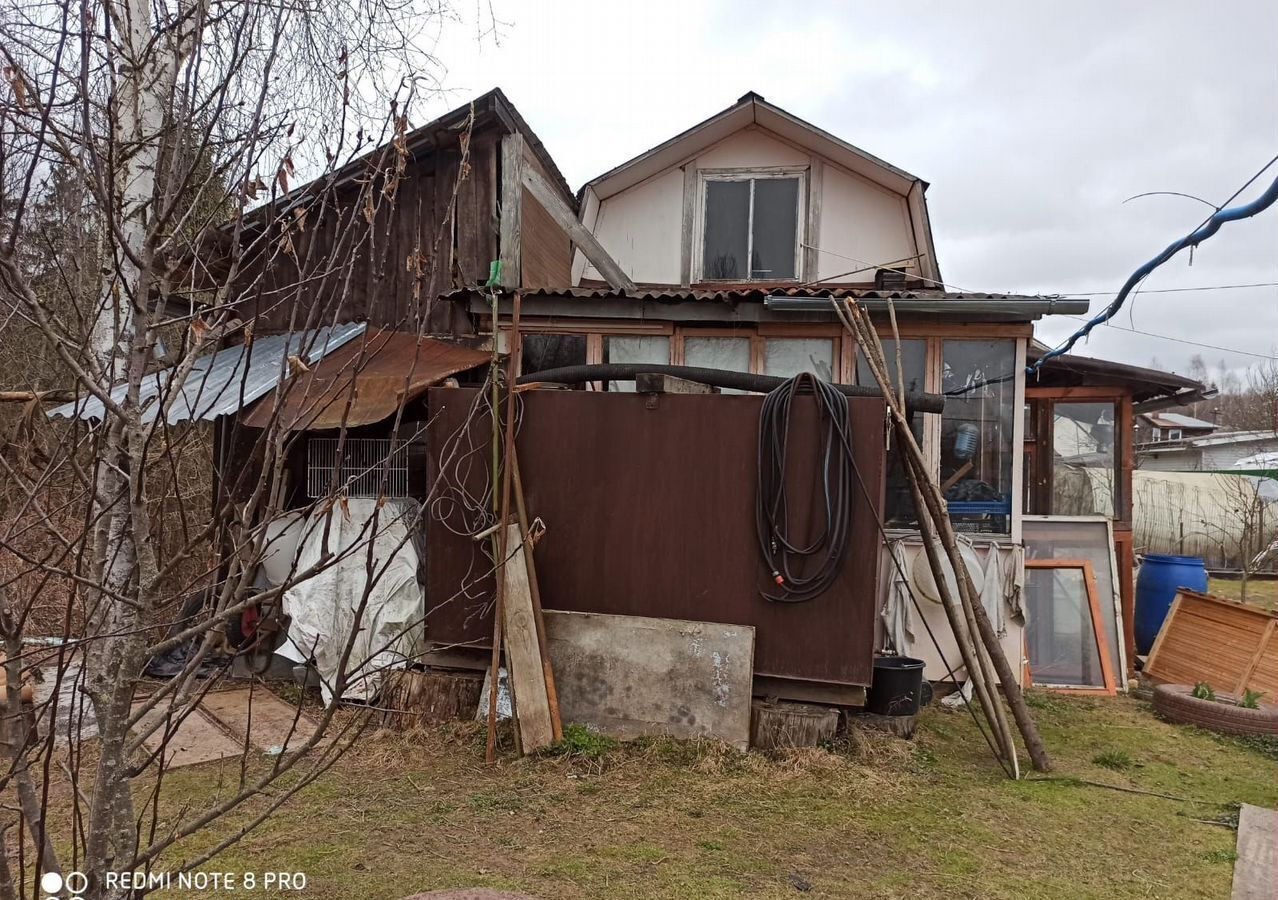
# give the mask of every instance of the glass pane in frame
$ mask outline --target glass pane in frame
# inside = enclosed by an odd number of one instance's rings
[[[744,280],[748,278],[747,266],[751,193],[751,183],[747,180],[735,181],[706,181],[704,234],[702,267],[704,278],[712,280]]]
[[[768,338],[765,343],[764,364],[764,375],[789,378],[802,372],[812,372],[826,382],[833,382],[834,351],[835,341],[829,338]]]
[[[1105,670],[1089,597],[1086,570],[1080,566],[1027,567],[1025,571],[1026,613],[1026,647],[1033,684],[1044,686],[1106,690]]]
[[[665,365],[670,363],[670,337],[662,335],[606,335],[604,339],[603,356],[604,363],[622,364],[639,363],[649,363]],[[634,381],[609,381],[606,388],[609,391],[624,392],[633,392],[637,389]]]
[[[1115,449],[1115,404],[1111,402],[1071,402],[1057,401],[1053,403],[1052,446],[1052,503],[1051,514],[1067,516],[1099,515],[1113,518],[1116,513],[1118,472]]]

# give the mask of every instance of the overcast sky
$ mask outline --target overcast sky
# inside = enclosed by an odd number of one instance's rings
[[[439,113],[499,84],[547,145],[573,188],[722,109],[748,90],[930,182],[928,198],[942,274],[953,288],[1034,293],[1115,292],[1132,270],[1201,222],[1212,211],[1201,203],[1176,197],[1126,198],[1147,191],[1179,191],[1221,204],[1278,153],[1278,8],[1272,0],[1228,2],[925,3],[603,2],[492,0],[501,39],[476,41],[473,19],[444,31],[437,47],[451,94],[420,113]],[[1123,327],[1268,356],[1278,355],[1278,287],[1140,295],[1115,322]],[[1278,205],[1255,218],[1228,225],[1193,255],[1182,254],[1145,281],[1145,290],[1278,281],[1278,212]],[[1079,353],[1185,371],[1193,354],[1240,369],[1256,358],[1103,327]],[[1039,336],[1053,344],[1079,324],[1059,316],[1039,324]],[[1278,175],[1276,164],[1240,200],[1250,199]]]

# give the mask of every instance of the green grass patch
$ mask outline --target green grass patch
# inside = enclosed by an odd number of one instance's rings
[[[1092,758],[1093,764],[1115,771],[1124,771],[1133,767],[1134,761],[1130,753],[1125,750],[1106,750]]]
[[[573,723],[564,727],[562,739],[553,745],[545,752],[549,755],[559,755],[594,760],[601,758],[618,747],[618,741],[592,731],[582,724]]]
[[[860,734],[836,747],[773,754],[743,753],[708,741],[645,740],[618,745],[570,725],[556,754],[522,758],[505,751],[494,766],[486,766],[474,727],[370,737],[302,794],[211,864],[220,870],[306,871],[306,900],[360,900],[465,886],[516,890],[544,898],[794,898],[804,883],[812,896],[944,898],[1228,897],[1235,835],[1226,825],[1236,820],[1238,802],[1278,807],[1278,741],[1229,738],[1159,721],[1144,704],[1128,698],[1075,698],[1031,690],[1030,704],[1055,763],[1054,781],[1014,782],[1004,778],[967,713],[930,707],[922,713],[915,741]],[[166,818],[205,809],[239,774],[213,764],[174,771],[166,781]],[[255,800],[165,857],[161,865],[174,866],[250,822],[261,807]],[[1179,799],[1108,789],[1089,782],[1168,795]]]

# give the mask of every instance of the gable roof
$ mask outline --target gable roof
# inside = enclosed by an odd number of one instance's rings
[[[585,184],[602,200],[622,191],[708,148],[748,125],[756,124],[812,152],[817,153],[884,187],[905,196],[916,182],[927,188],[927,182],[768,102],[756,92],[749,91],[729,107],[660,144],[598,176]]]
[[[930,286],[943,287],[924,196],[928,184],[920,178],[867,152],[767,101],[758,93],[750,90],[729,107],[660,144],[617,166],[583,185],[577,197],[583,218],[588,218],[586,196],[603,201],[695,156],[742,129],[757,125],[791,144],[817,155],[906,199],[913,232],[923,258],[921,264],[924,277]]]

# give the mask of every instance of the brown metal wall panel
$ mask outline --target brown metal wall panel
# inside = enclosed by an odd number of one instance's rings
[[[760,674],[841,684],[868,685],[871,676],[879,538],[875,510],[855,488],[852,534],[839,578],[830,592],[804,604],[766,602],[757,592],[771,582],[756,543],[754,513],[760,396],[666,395],[547,391],[526,393],[517,444],[530,515],[542,517],[548,529],[535,550],[542,599],[546,608],[687,619],[754,626],[757,630],[755,669]],[[474,543],[433,518],[428,525],[428,637],[435,642],[488,642],[491,629],[491,580],[471,585],[462,597],[457,593],[490,565]],[[883,403],[877,399],[849,398],[855,454],[860,472],[879,509],[882,504],[884,428]],[[432,483],[438,478],[439,454],[466,421],[474,390],[430,390]],[[811,479],[798,477],[801,464],[815,462],[820,433],[811,403],[796,403],[793,431],[792,507],[800,519],[811,509],[812,496],[801,496],[800,486],[816,489]],[[486,418],[471,423],[472,468],[485,467],[490,427]]]

